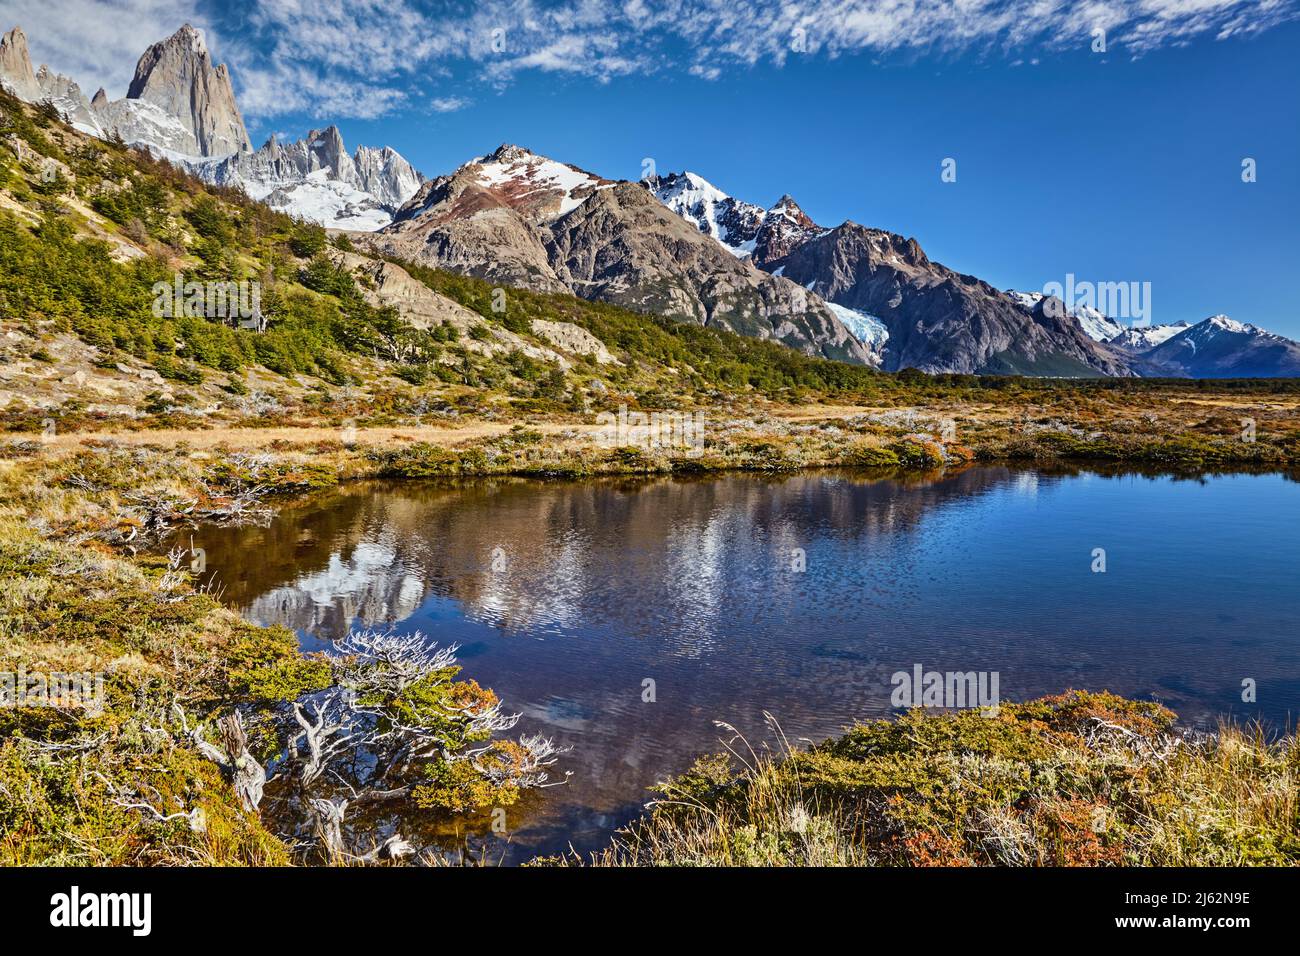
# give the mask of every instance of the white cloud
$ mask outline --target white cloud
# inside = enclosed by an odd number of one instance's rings
[[[781,64],[796,55],[840,56],[855,53],[884,54],[901,51],[953,53],[969,50],[1031,53],[1089,44],[1094,27],[1107,30],[1108,42],[1133,55],[1202,35],[1220,38],[1264,30],[1300,15],[1300,0],[564,0],[546,5],[533,0],[483,0],[462,18],[445,14],[429,20],[427,37],[441,57],[476,63],[487,78],[499,83],[527,69],[599,77],[678,68],[711,80],[728,70],[766,62]]]
[[[300,112],[323,118],[374,118],[388,113],[406,100],[407,94],[403,89],[351,77],[332,75],[306,64],[273,57],[268,61],[251,69],[233,68],[240,108],[246,117],[261,118]]]
[[[445,97],[436,97],[430,102],[430,106],[435,112],[444,113],[454,112],[465,108],[471,105],[471,101],[463,97],[457,96],[447,96]]]
[[[125,95],[139,57],[151,43],[168,37],[187,21],[204,31],[209,50],[218,54],[220,46],[199,6],[198,0],[14,0],[4,0],[0,32],[7,32],[12,26],[21,26],[27,35],[34,68],[45,62],[54,71],[72,77],[89,97],[102,85],[113,99]]]

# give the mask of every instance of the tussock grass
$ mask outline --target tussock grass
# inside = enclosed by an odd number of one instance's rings
[[[852,728],[843,736],[806,749],[793,749],[780,734],[776,752],[728,743],[726,753],[700,759],[687,773],[664,784],[648,812],[589,861],[596,866],[972,866],[1205,866],[1294,865],[1300,862],[1300,745],[1294,735],[1270,740],[1260,727],[1223,726],[1216,734],[1196,735],[1175,730],[1173,713],[1155,704],[1130,701],[1109,694],[1071,693],[1020,704],[1003,704],[999,715],[909,713],[897,720],[878,720]]]

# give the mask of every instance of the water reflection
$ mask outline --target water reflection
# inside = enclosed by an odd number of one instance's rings
[[[1300,704],[1300,602],[1294,580],[1300,565],[1300,487],[1278,475],[1232,475],[1185,482],[1162,476],[1031,471],[983,466],[938,479],[874,480],[847,474],[543,483],[506,479],[459,484],[354,485],[287,509],[266,529],[202,529],[194,535],[223,598],[255,620],[294,627],[309,647],[321,646],[355,625],[395,625],[461,644],[466,671],[525,714],[524,724],[573,745],[573,783],[553,791],[519,825],[512,858],[538,848],[596,845],[635,810],[650,784],[716,746],[715,720],[726,720],[760,739],[763,710],[776,715],[789,735],[820,738],[857,718],[889,713],[890,674],[913,667],[999,671],[1003,697],[1017,699],[1079,686],[1161,698],[1193,722],[1256,713],[1282,723]],[[1239,687],[1246,676],[1259,681],[1258,705],[1242,704]],[[1107,548],[1107,573],[1089,571],[1094,547]],[[655,681],[656,701],[642,701],[646,679]]]

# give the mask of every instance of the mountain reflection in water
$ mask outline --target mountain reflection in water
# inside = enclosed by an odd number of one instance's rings
[[[356,484],[287,508],[267,528],[199,528],[193,542],[205,549],[209,578],[227,602],[255,621],[294,627],[308,649],[321,649],[355,625],[419,629],[440,643],[459,643],[466,675],[491,688],[524,717],[519,730],[541,730],[574,748],[559,765],[574,772],[570,784],[550,790],[517,826],[505,857],[524,860],[535,851],[597,847],[649,797],[645,788],[719,746],[716,719],[734,724],[754,742],[768,739],[762,713],[775,715],[788,737],[821,739],[857,719],[890,714],[891,674],[921,664],[928,670],[998,671],[1003,699],[1021,699],[1078,687],[1160,699],[1192,723],[1210,724],[1226,714],[1287,723],[1300,704],[1300,485],[1279,475],[1226,475],[1193,480],[1131,474],[1061,473],[978,466],[943,478],[900,481],[843,473],[550,483],[511,479],[432,484]],[[1241,702],[1244,678],[1258,681],[1258,703]],[[1093,549],[1106,549],[1107,573],[1091,572]],[[654,681],[655,701],[642,700],[646,680]]]

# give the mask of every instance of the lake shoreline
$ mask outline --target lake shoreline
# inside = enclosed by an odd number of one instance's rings
[[[666,472],[612,457],[597,470],[579,476],[555,470],[471,470],[479,458],[430,451],[404,457],[347,446],[314,454],[302,449],[282,449],[264,458],[233,453],[118,446],[97,442],[59,456],[10,459],[1,466],[6,571],[27,581],[21,593],[10,598],[4,614],[11,637],[5,644],[8,658],[30,666],[60,661],[111,672],[120,700],[105,717],[62,713],[55,723],[22,711],[0,762],[0,778],[43,793],[44,809],[27,821],[55,820],[54,829],[38,833],[32,849],[0,844],[10,862],[45,863],[85,859],[75,847],[120,833],[128,836],[95,862],[139,865],[176,863],[164,848],[181,843],[211,864],[294,863],[289,847],[257,815],[245,812],[218,765],[203,760],[169,724],[163,699],[180,692],[192,719],[212,719],[231,708],[278,706],[315,686],[317,663],[286,628],[255,626],[193,589],[187,561],[148,554],[141,546],[198,517],[220,523],[264,520],[277,509],[309,502],[313,493],[360,481],[394,481],[400,485],[504,477],[524,479],[597,478],[712,478],[743,474],[780,479],[845,467],[843,462],[792,468],[718,466]],[[192,788],[176,796],[190,809],[203,808],[204,830],[178,822],[163,825],[144,814],[112,811],[97,813],[59,802],[53,781],[32,776],[28,748],[44,741],[97,740],[107,731],[113,742],[101,748],[99,772],[110,784],[103,801],[111,805],[113,788],[162,787],[158,778],[141,779],[131,765],[157,746],[138,736],[140,694],[156,702],[158,724],[172,736],[166,773]],[[893,862],[958,865],[972,855],[942,827],[930,827]],[[1022,462],[1035,468],[1149,474],[1261,471],[1228,467],[1171,470],[1151,463],[1061,459]],[[853,468],[850,473],[870,480],[943,481],[978,465],[1017,466],[1008,460],[957,463],[943,468]],[[1112,864],[1119,843],[1078,835],[1084,849],[1067,841],[1037,861]],[[859,851],[832,841],[835,854],[785,859],[786,863],[869,862]],[[738,850],[734,832],[714,857],[695,845],[696,862],[736,862]],[[1254,862],[1295,862],[1270,831],[1270,850]],[[1078,808],[1067,800],[1049,825],[1060,829]],[[785,822],[774,838],[780,844],[801,831]],[[1274,761],[1277,743],[1269,743],[1254,759]],[[628,863],[616,846],[600,862]],[[828,823],[812,813],[814,831],[829,835]],[[1127,702],[1106,705],[1123,711],[1155,705]],[[1270,462],[1263,472],[1290,474],[1290,468]],[[633,826],[663,826],[653,816]],[[1223,754],[1210,748],[1211,764]],[[39,592],[43,606],[29,603]],[[739,786],[719,779],[719,788]]]

